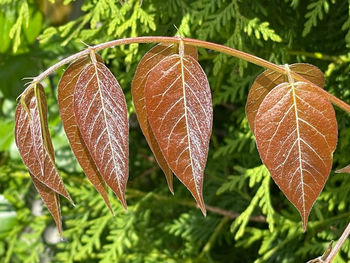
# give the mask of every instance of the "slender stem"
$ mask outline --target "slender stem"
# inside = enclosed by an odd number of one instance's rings
[[[152,192],[152,196],[156,199],[161,201],[172,202],[185,206],[199,208],[196,204],[195,202],[187,201],[161,195]],[[240,214],[239,213],[235,213],[231,211],[222,209],[222,208],[206,205],[206,209],[211,212],[215,214],[217,214],[223,216],[232,220],[236,219]],[[129,189],[126,194],[128,198],[137,197],[143,197],[149,194],[135,189]],[[249,221],[264,223],[266,223],[266,219],[265,217],[261,215],[262,216],[250,216]]]
[[[338,241],[328,256],[325,262],[326,263],[330,263],[334,258],[338,252],[345,241],[346,241],[350,234],[350,224],[349,222],[346,228]]]
[[[177,37],[165,37],[147,36],[145,37],[139,37],[120,39],[115,40],[103,43],[93,46],[89,47],[86,49],[72,55],[60,61],[49,68],[33,79],[32,83],[37,83],[42,81],[48,76],[61,67],[75,60],[90,54],[92,50],[96,52],[102,50],[106,48],[111,48],[117,46],[136,43],[153,43],[157,42],[170,43],[178,43],[181,39]]]
[[[222,209],[221,208],[208,205],[205,205],[206,209],[211,212],[217,214],[218,214],[233,220],[237,218],[237,217],[241,215],[238,213],[234,213],[234,212]],[[259,222],[262,223],[266,223],[266,217],[261,215],[259,216],[250,216],[249,221]]]
[[[222,230],[223,227],[228,223],[229,219],[228,217],[223,217],[219,223],[216,227],[213,233],[209,239],[208,241],[203,248],[201,253],[199,256],[200,259],[204,258],[204,257],[211,249],[215,243],[216,240],[218,236]]]
[[[346,58],[345,60],[345,56],[339,55],[341,56],[332,56],[328,55],[318,52],[308,52],[302,51],[286,50],[288,51],[284,51],[288,54],[296,56],[303,56],[321,60],[326,61],[334,62],[335,63],[339,63],[348,62]]]
[[[314,230],[321,228],[337,220],[339,220],[345,218],[349,218],[350,216],[350,212],[347,212],[336,216],[330,217],[327,218],[321,221],[315,222],[311,222],[309,223],[311,228]]]
[[[286,70],[283,66],[277,65],[273,63],[256,56],[250,54],[242,51],[225,46],[218,44],[204,41],[200,40],[187,38],[183,38],[183,40],[184,44],[210,49],[216,51],[245,60],[252,63],[272,70],[278,72],[282,74],[286,74]]]
[[[92,50],[96,52],[104,49],[122,45],[138,43],[180,43],[182,40],[184,44],[214,50],[232,56],[236,57],[271,70],[275,71],[284,75],[287,74],[286,69],[284,66],[277,65],[258,57],[239,50],[228,47],[218,44],[200,40],[188,38],[155,36],[144,36],[142,37],[138,37],[119,39],[95,45],[68,57],[55,64],[33,79],[31,83],[21,95],[25,93],[27,89],[32,87],[36,83],[40,82],[60,67],[73,61],[81,57],[88,55]],[[331,102],[346,111],[350,113],[350,105],[347,104],[333,95],[324,90],[298,74],[292,71],[291,74],[295,80],[306,82],[315,87],[321,92],[328,97]]]

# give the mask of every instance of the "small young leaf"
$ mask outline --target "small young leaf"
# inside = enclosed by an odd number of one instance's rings
[[[266,96],[261,104],[255,119],[255,135],[260,156],[274,180],[286,196],[298,210],[302,218],[303,226],[305,231],[309,214],[313,204],[323,188],[329,175],[332,164],[332,158],[337,142],[337,124],[333,107],[327,98],[313,86],[303,82],[283,83],[272,89]]]
[[[171,169],[190,191],[196,200],[204,215],[206,213],[202,193],[203,175],[207,157],[212,126],[212,111],[210,87],[206,76],[203,70],[197,61],[192,56],[175,54],[166,58],[156,65],[150,73],[147,79],[145,87],[145,103],[149,122],[155,137],[166,160]]]
[[[165,44],[158,44],[146,53],[144,57],[141,60],[138,66],[132,83],[132,87],[131,91],[136,112],[140,127],[157,161],[164,173],[170,190],[173,194],[173,179],[172,172],[167,163],[162,153],[150,127],[147,115],[144,96],[145,96],[145,85],[147,77],[154,67],[167,57],[176,53],[176,48],[173,43],[169,45]],[[191,46],[185,46],[185,53],[193,57],[197,60],[198,58],[198,54],[196,48]]]
[[[251,129],[254,133],[254,120],[260,105],[267,94],[271,90],[279,84],[288,81],[287,76],[274,71],[268,69],[259,75],[254,82],[249,92],[246,104],[246,115]],[[297,63],[289,66],[291,71],[294,71],[318,86],[323,88],[325,81],[322,71],[313,65],[305,63]]]
[[[104,180],[100,174],[88,150],[77,125],[75,118],[73,104],[73,97],[75,86],[79,76],[86,66],[91,65],[91,61],[89,57],[85,57],[76,61],[69,66],[64,73],[58,85],[58,101],[61,119],[68,139],[74,154],[87,177],[104,199],[109,209],[113,213],[112,207],[109,202]],[[99,56],[96,56],[97,60],[101,62],[103,61]]]
[[[67,198],[72,204],[73,202],[63,184],[54,163],[54,153],[50,136],[47,124],[46,100],[43,88],[40,84],[37,84],[30,92],[26,94],[24,99],[17,106],[15,118],[15,141],[23,161],[32,175],[49,188]]]
[[[121,88],[118,82],[106,66],[99,62],[95,61],[88,65],[81,73],[77,81],[75,88],[73,101],[75,118],[83,139],[100,173],[108,185],[112,189],[126,209],[125,191],[128,175],[128,156],[129,158],[128,138],[129,134],[128,129],[127,108],[125,98]]]

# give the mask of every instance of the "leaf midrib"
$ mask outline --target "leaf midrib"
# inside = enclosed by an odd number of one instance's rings
[[[99,62],[95,63],[93,63],[98,86],[98,90],[101,101],[101,103],[104,119],[106,125],[107,135],[108,135],[109,147],[111,148],[113,163],[114,167],[116,167],[116,163],[115,156],[114,152],[111,146],[111,142],[112,142],[110,133],[107,120],[105,107],[101,90],[100,81],[98,74],[98,67],[97,67]],[[117,174],[117,177],[118,183],[117,183],[119,191],[121,196],[123,196],[123,193],[120,187],[119,177]]]
[[[301,146],[300,142],[301,140],[300,136],[299,119],[297,106],[296,102],[296,98],[295,87],[294,83],[291,83],[292,96],[295,113],[296,128],[297,136],[297,140],[299,159],[299,166],[301,183],[302,199],[303,218],[307,217],[306,216],[305,203],[304,182],[302,165]]]
[[[182,80],[182,86],[184,102],[185,119],[186,125],[186,129],[188,145],[189,152],[190,156],[190,160],[192,172],[192,175],[194,182],[198,199],[200,196],[200,192],[199,194],[198,187],[196,181],[195,175],[193,167],[192,154],[189,129],[187,114],[187,109],[186,90],[186,85],[184,74],[184,65],[183,56],[180,55],[181,74]]]

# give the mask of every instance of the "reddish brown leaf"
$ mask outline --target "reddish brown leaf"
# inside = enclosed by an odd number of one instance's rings
[[[37,86],[31,90],[17,106],[15,120],[16,124],[15,129],[15,138],[18,149],[24,163],[27,167],[30,173],[42,183],[51,189],[65,197],[72,203],[73,202],[65,188],[56,168],[54,162],[54,153],[51,140],[48,129],[47,123],[46,100],[44,91],[41,85],[37,83]],[[34,94],[34,90],[37,90],[37,94]]]
[[[127,109],[124,95],[119,84],[115,78],[105,65],[99,62],[87,65],[78,78],[74,93],[74,111],[77,124],[88,149],[100,173],[106,182],[118,197],[126,209],[125,191],[128,175],[128,128]]]
[[[47,207],[49,211],[52,215],[54,219],[58,229],[58,230],[61,236],[62,234],[62,229],[61,216],[59,199],[59,195],[54,191],[49,188],[44,184],[42,183],[34,176],[30,173],[30,175],[33,181],[34,185],[41,197]]]
[[[88,150],[80,132],[75,119],[73,103],[73,97],[75,86],[79,76],[84,68],[85,68],[92,63],[89,57],[85,57],[76,61],[69,66],[64,73],[58,85],[58,100],[60,113],[63,125],[68,139],[74,154],[87,177],[104,199],[109,209],[113,213],[112,207],[109,202],[104,180],[100,174]],[[102,62],[101,58],[97,56],[98,61]]]
[[[211,96],[209,84],[205,74],[197,61],[192,57],[187,55],[182,56],[176,54],[166,58],[156,65],[149,75],[145,87],[145,103],[149,122],[155,137],[166,160],[171,169],[179,179],[183,182],[193,195],[202,211],[205,215],[205,207],[202,194],[203,175],[208,152],[209,142],[212,126],[212,113]]]
[[[246,104],[246,115],[251,129],[254,133],[254,120],[260,105],[267,94],[271,90],[279,84],[289,81],[288,80],[287,76],[274,71],[268,69],[259,75],[254,82],[249,92]],[[325,79],[322,71],[313,65],[305,63],[297,63],[289,66],[290,70],[295,72],[299,74],[313,83],[320,87],[324,87]]]
[[[146,53],[144,57],[141,60],[138,66],[132,83],[132,87],[131,91],[136,112],[140,127],[157,161],[164,173],[170,190],[173,194],[173,181],[172,172],[167,163],[163,155],[155,138],[148,122],[144,96],[145,96],[145,86],[146,80],[149,74],[156,65],[163,60],[169,56],[173,54],[177,53],[176,46],[173,44],[168,45],[166,44],[158,44]],[[197,60],[198,56],[196,48],[191,46],[185,46],[185,54],[189,55]]]
[[[297,82],[293,84],[282,83],[270,91],[261,104],[255,119],[255,133],[258,149],[262,160],[268,169],[272,177],[286,196],[298,210],[302,218],[304,230],[313,204],[323,188],[330,172],[332,164],[332,155],[337,143],[337,124],[334,110],[328,99],[314,87],[302,82]]]
[[[24,99],[17,105],[15,120],[15,137],[16,143],[23,161],[27,167],[34,184],[41,197],[52,215],[55,221],[60,234],[62,233],[61,217],[60,210],[59,197],[57,193],[59,193],[66,197],[72,202],[60,178],[54,165],[54,153],[47,125],[46,104],[45,94],[41,85],[37,84],[38,85],[26,94]]]

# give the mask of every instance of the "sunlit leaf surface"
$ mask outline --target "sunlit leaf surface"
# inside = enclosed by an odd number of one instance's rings
[[[33,180],[34,184],[55,220],[60,233],[62,230],[60,216],[59,201],[57,193],[62,195],[72,202],[71,198],[66,190],[55,166],[54,161],[54,153],[50,136],[47,124],[46,102],[44,90],[40,84],[36,84],[17,106],[15,120],[15,137],[16,143],[23,161],[27,167]]]
[[[254,120],[260,105],[265,97],[268,93],[270,91],[279,84],[288,81],[287,76],[274,71],[268,69],[259,75],[254,82],[250,90],[247,98],[246,107],[246,114],[251,129],[254,133]],[[324,87],[325,79],[322,71],[315,66],[310,64],[304,63],[297,63],[289,66],[290,70],[295,72],[299,74],[313,83],[320,87]]]
[[[175,44],[165,45],[167,44],[159,44],[150,50],[149,50],[141,60],[137,68],[132,84],[132,92],[133,100],[140,127],[159,165],[165,174],[170,191],[173,193],[173,181],[172,172],[167,163],[162,153],[150,127],[148,120],[147,115],[145,104],[145,88],[146,80],[149,74],[156,65],[169,56],[174,54],[177,52]],[[195,47],[189,46],[185,46],[185,53],[197,59],[198,57],[197,51]]]
[[[78,78],[83,70],[88,66],[91,65],[91,61],[89,57],[85,57],[76,61],[69,66],[64,73],[58,85],[58,101],[61,119],[68,139],[71,147],[75,156],[87,177],[104,199],[111,212],[113,213],[111,206],[109,202],[104,180],[100,174],[88,150],[80,132],[75,119],[73,103],[73,95]],[[103,61],[98,55],[97,58],[99,62]]]
[[[211,96],[209,84],[205,74],[197,61],[192,57],[187,55],[183,56],[175,54],[161,61],[150,73],[147,80],[145,90],[145,96],[146,108],[150,125],[161,150],[171,169],[175,174],[188,188],[196,200],[203,213],[205,214],[205,207],[202,195],[203,174],[206,162],[212,126],[212,111]]]
[[[303,228],[305,229],[310,211],[316,199],[322,190],[329,175],[332,164],[332,158],[337,142],[337,124],[334,110],[328,99],[314,87],[306,83],[297,82],[293,84],[283,82],[269,92],[261,104],[255,119],[255,133],[258,149],[262,160],[268,169],[272,177],[286,196],[298,210],[302,218]]]
[[[105,65],[96,61],[84,68],[77,81],[74,93],[74,111],[77,124],[88,149],[100,173],[108,185],[118,197],[122,204],[126,209],[125,190],[128,177],[128,159],[129,155],[128,140],[129,133],[128,128],[127,109],[124,95],[119,84],[115,78]]]

